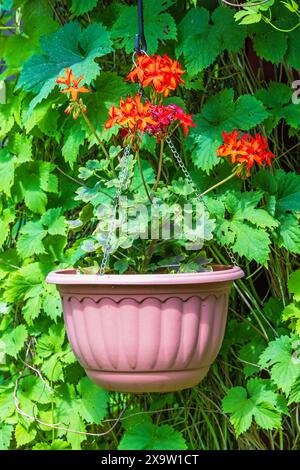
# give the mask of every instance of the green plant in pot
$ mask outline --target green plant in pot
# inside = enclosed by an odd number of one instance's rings
[[[80,170],[80,177],[85,183],[78,189],[76,198],[84,202],[84,206],[78,219],[68,222],[74,231],[85,224],[88,230],[86,238],[77,242],[78,267],[52,272],[47,277],[48,282],[57,285],[62,298],[65,322],[69,340],[78,359],[94,382],[110,390],[138,392],[179,390],[193,386],[205,377],[222,344],[227,316],[229,292],[234,280],[243,277],[244,273],[235,263],[230,266],[214,265],[203,249],[204,242],[212,243],[216,224],[206,200],[207,194],[234,178],[247,178],[254,165],[270,165],[272,156],[266,138],[259,134],[252,136],[241,132],[223,133],[224,143],[218,150],[218,156],[232,164],[231,174],[204,191],[198,191],[184,161],[178,153],[176,143],[187,135],[190,127],[194,125],[191,115],[187,114],[178,103],[178,99],[168,96],[184,83],[181,65],[167,56],[139,54],[126,80],[138,83],[138,92],[121,99],[119,106],[111,106],[103,137],[111,144],[108,150],[89,118],[87,108],[79,94],[90,92],[67,68],[65,77],[57,78],[63,93],[70,93],[70,102],[65,112],[84,119],[106,157],[102,160],[89,160]],[[170,180],[165,162],[173,159],[184,175],[174,181]],[[156,143],[160,151],[155,153]]]

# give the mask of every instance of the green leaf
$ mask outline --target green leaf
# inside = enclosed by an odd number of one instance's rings
[[[18,298],[18,301],[22,300],[25,298],[33,297],[43,292],[43,287],[42,283],[44,280],[44,276],[41,270],[39,263],[33,263],[25,266],[12,273],[9,277],[5,285],[4,297],[7,302],[14,303]]]
[[[33,401],[39,404],[46,404],[50,403],[53,399],[53,394],[47,386],[38,378],[34,376],[29,376],[21,379],[18,390],[18,397],[21,402],[28,401]]]
[[[282,319],[285,321],[290,320],[291,322],[291,327],[300,337],[300,309],[296,304],[292,303],[291,303],[284,308],[282,315]]]
[[[23,446],[31,442],[35,439],[36,435],[36,431],[32,426],[28,429],[24,428],[21,423],[18,423],[15,429],[15,437],[17,445],[18,448]]]
[[[8,388],[5,392],[1,391],[0,396],[0,415],[1,421],[5,420],[13,414],[15,410],[15,405],[13,395],[13,389]]]
[[[300,254],[300,225],[298,220],[295,216],[291,214],[287,214],[285,217],[281,217],[280,222],[281,222],[278,230],[278,234],[279,238],[278,243],[279,247],[284,247],[289,251],[293,253]]]
[[[72,5],[71,9],[72,13],[76,16],[79,16],[90,11],[94,9],[97,4],[98,0],[83,0],[85,1],[79,0],[72,0]]]
[[[28,299],[25,305],[22,309],[22,313],[24,318],[27,323],[27,324],[32,325],[34,319],[36,319],[39,315],[41,311],[42,301],[40,296],[36,296]]]
[[[241,256],[245,256],[247,259],[252,260],[252,259],[261,264],[266,264],[268,260],[270,251],[270,238],[266,231],[252,227],[249,225],[237,221],[233,221],[230,226],[230,230],[235,234],[235,241],[231,247],[233,251]]]
[[[20,325],[9,331],[5,333],[4,333],[1,339],[5,345],[5,353],[16,358],[18,353],[23,347],[25,343],[28,334],[27,331],[26,327],[24,325]]]
[[[9,424],[4,423],[0,423],[0,450],[7,450],[9,447],[12,435],[13,430],[13,426]]]
[[[234,427],[235,431],[237,437],[250,428],[253,418],[257,424],[264,429],[277,429],[281,428],[281,415],[278,403],[278,398],[276,394],[270,387],[267,380],[256,378],[248,380],[247,389],[240,387],[235,387],[228,390],[226,397],[222,400],[223,411],[230,414],[230,420]]]
[[[241,95],[235,103],[233,89],[225,89],[207,100],[200,115],[195,115],[194,120],[196,127],[191,129],[190,134],[186,142],[187,147],[192,147],[192,156],[193,162],[197,167],[209,172],[216,164],[219,160],[216,155],[216,150],[222,142],[222,131],[230,132],[235,129],[248,130],[256,126],[266,119],[268,114],[261,102],[254,97],[249,95]]]
[[[15,158],[11,156],[7,149],[0,149],[0,191],[2,191],[10,197],[10,190],[14,180]]]
[[[277,226],[277,222],[265,211],[256,207],[262,198],[262,193],[258,192],[239,193],[235,191],[230,191],[225,194],[223,201],[227,210],[231,216],[229,219],[222,217],[218,220],[217,229],[217,236],[222,244],[231,245],[231,249],[240,255],[245,257],[250,260],[254,260],[262,264],[266,263],[269,256],[271,239],[265,229],[266,227],[273,228]]]
[[[71,67],[76,76],[84,74],[85,83],[89,84],[99,74],[100,70],[98,64],[96,64],[95,59],[111,52],[111,44],[107,30],[101,23],[94,23],[90,25],[82,31],[79,22],[75,21],[67,24],[56,32],[41,38],[41,49],[44,53],[34,55],[26,61],[23,68],[19,79],[18,86],[23,88],[28,92],[38,93],[36,97],[31,101],[27,114],[29,116],[36,105],[46,98],[55,86],[57,75],[63,75],[66,67]]]
[[[208,172],[218,163],[217,150],[220,145],[220,140],[214,140],[207,136],[195,133],[195,135],[191,134],[191,139],[194,145],[192,155],[192,160],[195,166],[196,167],[204,171]]]
[[[155,2],[144,2],[144,22],[145,34],[147,41],[148,51],[152,54],[156,52],[160,41],[164,41],[172,39],[176,39],[177,35],[176,26],[174,19],[166,10],[173,4],[173,0],[155,0]],[[113,24],[111,35],[115,42],[115,47],[120,48],[124,47],[127,54],[132,53],[135,35],[137,31],[137,6],[117,5],[116,8],[117,17]]]
[[[282,336],[274,341],[271,341],[261,356],[259,362],[262,368],[266,368],[270,370],[271,377],[274,382],[284,393],[288,395],[292,387],[300,374],[300,361],[293,354],[293,344],[297,337]]]
[[[53,353],[57,353],[61,352],[65,337],[65,330],[63,324],[59,324],[53,325],[49,328],[49,335],[44,335],[38,340],[37,347],[37,352],[41,357],[46,358],[50,357]]]
[[[300,105],[292,104],[292,99],[293,89],[289,86],[283,83],[271,82],[269,85],[268,89],[261,89],[256,92],[256,97],[262,102],[269,112],[269,116],[265,122],[266,127],[270,131],[277,126],[281,119],[285,119],[285,120],[289,126],[297,128],[300,124]]]
[[[67,439],[70,444],[71,444],[72,450],[81,450],[81,443],[86,440],[87,436],[83,434],[78,434],[69,432],[68,434],[67,432]],[[71,413],[69,425],[70,429],[81,432],[82,433],[86,432],[86,428],[83,421],[77,413]]]
[[[55,439],[55,440],[51,442],[51,444],[46,443],[48,442],[40,442],[34,445],[32,449],[33,450],[63,450],[70,449],[70,447],[68,443],[64,441],[59,439]]]
[[[252,25],[252,30],[254,34],[253,42],[254,48],[258,56],[277,65],[283,58],[287,50],[288,45],[287,42],[287,36],[281,32],[276,30],[265,23],[261,22],[256,25]],[[273,46],[276,44],[276,47]]]
[[[64,137],[64,144],[62,148],[62,154],[66,162],[69,164],[72,169],[74,165],[78,158],[80,146],[84,143],[85,136],[85,132],[81,128],[78,121],[76,125],[70,126],[67,130]]]
[[[108,395],[106,391],[96,386],[88,377],[83,377],[80,381],[77,387],[78,391],[81,396],[81,402],[80,407],[78,411],[82,418],[86,420],[89,424],[90,423],[100,424],[106,414],[107,403],[108,399]]]
[[[294,300],[298,302],[300,302],[300,269],[298,269],[291,274],[288,281],[288,288],[290,293],[294,295]]]
[[[300,378],[298,378],[294,384],[290,392],[289,399],[289,403],[287,404],[298,403],[300,402]]]
[[[47,285],[46,290],[44,294],[43,304],[42,305],[45,312],[52,320],[56,322],[59,317],[60,317],[62,313],[62,309],[61,300],[59,295],[54,285]]]
[[[36,222],[29,222],[22,228],[20,236],[17,243],[17,250],[19,255],[24,259],[31,256],[35,254],[40,254],[45,253],[45,249],[42,241],[45,237],[47,235],[47,231],[43,227],[40,221]]]
[[[32,152],[32,136],[27,136],[20,134],[16,133],[13,137],[13,140],[9,142],[9,144],[8,148],[10,152],[14,154],[17,160],[17,163],[23,163],[31,160]]]
[[[273,175],[268,170],[258,172],[255,178],[255,182],[258,187],[270,195],[274,195],[276,202],[274,214],[278,219],[281,215],[291,211],[300,211],[300,175],[298,175],[293,172],[286,172],[281,169],[275,171]]]
[[[210,22],[210,14],[208,10],[202,7],[190,9],[181,22],[178,29],[179,35],[179,39],[176,51],[178,55],[183,54],[186,67],[190,76],[194,76],[212,64],[218,55],[225,50],[236,52],[243,47],[246,36],[246,29],[237,25],[234,20],[233,13],[230,9],[221,6],[213,11],[211,20],[212,24]]]
[[[42,216],[41,221],[42,225],[43,225],[47,228],[47,232],[51,235],[59,235],[64,236],[66,233],[66,222],[65,217],[60,215],[62,210],[62,208],[58,207],[59,208],[54,208],[50,209]]]
[[[9,209],[5,209],[2,213],[1,215],[0,224],[0,248],[2,247],[9,233],[10,228],[10,224],[15,220],[15,212]]]
[[[126,431],[123,436],[118,447],[119,450],[183,450],[187,449],[187,446],[182,435],[178,432],[168,425],[157,426],[152,424],[151,420],[146,420],[143,422],[132,423],[132,425],[127,427]]]
[[[179,56],[183,53],[186,67],[188,69],[191,76],[195,75],[213,63],[220,51],[218,38],[213,35],[211,25],[209,25],[210,16],[209,11],[201,7],[202,8],[191,9],[185,16],[179,25],[178,31],[179,35],[179,39],[176,51]]]

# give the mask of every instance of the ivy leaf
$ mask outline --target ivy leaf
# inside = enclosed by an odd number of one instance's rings
[[[8,150],[9,148],[10,152],[14,154],[17,159],[18,164],[26,162],[31,160],[32,152],[32,136],[27,136],[17,133],[13,135],[13,139],[9,143]]]
[[[1,248],[7,237],[9,233],[10,228],[10,224],[15,220],[15,212],[9,209],[4,209],[4,210],[1,215],[0,224],[0,248]]]
[[[22,300],[25,298],[33,297],[40,294],[43,290],[43,286],[44,276],[41,270],[39,263],[31,263],[19,269],[11,274],[6,282],[5,287],[4,298],[10,303],[14,303],[16,299]]]
[[[297,341],[297,337],[282,336],[274,341],[270,342],[265,350],[260,357],[259,363],[262,367],[270,370],[271,377],[274,382],[284,393],[288,395],[293,385],[300,375],[300,362],[293,354],[293,344]]]
[[[147,43],[148,49],[152,54],[156,52],[160,41],[164,41],[172,39],[176,39],[177,35],[176,25],[173,18],[166,10],[173,5],[173,0],[157,0],[154,2],[145,2],[144,7],[144,21],[145,35],[147,39]],[[115,41],[115,48],[125,48],[126,53],[131,54],[137,27],[137,6],[117,5],[117,17],[110,34]]]
[[[42,225],[46,227],[47,228],[47,232],[51,235],[59,235],[64,236],[66,233],[66,222],[65,217],[60,215],[62,210],[63,209],[59,207],[57,208],[53,208],[48,210],[42,217],[40,221]]]
[[[245,256],[247,259],[252,260],[252,259],[261,264],[266,264],[268,260],[269,256],[270,249],[269,247],[271,242],[269,236],[265,230],[258,229],[251,226],[245,223],[234,221],[230,224],[230,229],[235,235],[235,241],[232,245],[232,250],[237,253],[241,256]]]
[[[290,392],[289,396],[289,400],[288,404],[290,405],[292,403],[299,403],[300,401],[300,378],[298,378],[294,384]]]
[[[230,414],[230,420],[234,427],[235,431],[237,437],[248,429],[251,425],[253,420],[264,429],[279,429],[281,426],[281,413],[278,404],[278,398],[275,392],[271,390],[267,380],[257,378],[248,380],[247,389],[240,387],[235,387],[229,390],[222,402],[223,411]]]
[[[281,217],[280,222],[281,222],[278,231],[278,246],[286,248],[289,251],[293,253],[300,254],[300,227],[298,219],[292,214],[288,214],[284,217]]]
[[[300,269],[298,269],[291,274],[289,278],[288,283],[289,292],[294,295],[294,300],[298,302],[300,302]]]
[[[179,35],[179,39],[176,51],[178,55],[183,54],[186,67],[191,77],[195,75],[212,64],[218,55],[225,50],[236,52],[243,47],[246,36],[246,29],[237,25],[235,21],[231,10],[222,6],[214,10],[210,23],[210,14],[208,10],[202,7],[190,9],[181,22],[178,29]]]
[[[60,317],[62,313],[62,309],[61,300],[59,295],[54,285],[47,285],[44,295],[43,303],[42,305],[45,312],[52,320],[56,322],[58,317]]]
[[[99,74],[100,70],[98,64],[96,64],[95,59],[111,52],[111,44],[108,32],[104,26],[100,23],[93,23],[82,31],[79,22],[75,21],[67,24],[56,32],[42,37],[40,43],[43,54],[36,54],[26,61],[23,68],[17,85],[24,88],[28,92],[37,93],[37,95],[31,102],[27,114],[28,117],[36,105],[46,98],[55,86],[57,76],[64,74],[65,67],[71,67],[76,76],[84,74],[85,83],[89,84]]]
[[[281,32],[276,30],[268,25],[264,22],[261,22],[256,25],[251,26],[251,30],[254,34],[253,42],[254,48],[258,56],[262,58],[275,64],[279,64],[280,61],[282,61],[288,47],[287,40],[287,36]],[[273,46],[276,44],[276,47]]]
[[[20,423],[18,423],[15,429],[15,437],[17,445],[18,448],[23,446],[31,442],[35,439],[36,435],[36,431],[32,426],[28,429],[27,429]]]
[[[220,140],[213,140],[211,137],[199,134],[195,132],[190,134],[190,142],[192,142],[193,148],[192,159],[195,167],[208,172],[218,163],[217,150],[220,145]],[[187,145],[188,147],[188,140]]]
[[[156,426],[148,418],[143,421],[133,422],[130,426],[126,425],[127,428],[122,438],[118,447],[119,450],[184,450],[188,448],[183,437],[180,433],[176,431],[169,425]]]
[[[267,227],[272,228],[276,226],[277,222],[265,211],[256,207],[262,197],[262,193],[258,192],[240,193],[232,191],[225,194],[223,201],[225,206],[231,217],[230,219],[221,218],[218,222],[217,231],[217,235],[222,244],[227,244],[231,245],[232,250],[240,255],[245,257],[250,260],[254,260],[263,265],[267,262],[270,250],[269,248],[271,241],[269,236],[265,229]]]
[[[52,393],[45,385],[41,380],[34,376],[30,376],[22,379],[19,386],[18,391],[18,396],[21,401],[27,400],[28,401],[34,401],[40,404],[46,404],[51,403],[52,397]]]
[[[191,76],[195,75],[213,63],[217,56],[219,51],[219,43],[216,37],[211,33],[212,27],[209,25],[210,17],[209,11],[202,7],[201,8],[191,9],[185,16],[179,25],[178,31],[179,33],[179,39],[176,51],[179,56],[183,54],[186,67],[188,69]]]
[[[11,439],[13,430],[13,426],[9,424],[4,423],[0,423],[0,450],[6,450],[10,447],[9,446]]]
[[[76,16],[79,16],[90,11],[94,9],[97,4],[98,0],[84,0],[86,1],[78,0],[72,0],[72,4],[71,9],[72,13]]]
[[[3,392],[1,390],[0,399],[0,415],[1,421],[5,420],[13,414],[15,410],[15,405],[13,395],[13,389],[9,388]]]
[[[27,324],[32,325],[34,319],[36,319],[39,315],[40,314],[42,301],[40,296],[35,296],[28,299],[22,309],[22,313],[24,318],[27,323]]]
[[[80,417],[78,413],[73,413],[71,412],[69,425],[70,429],[78,431],[83,433],[86,432],[86,428],[84,423]],[[81,450],[81,443],[86,440],[87,436],[83,434],[79,434],[71,433],[71,432],[67,434],[67,439],[70,444],[71,444],[72,450]]]
[[[46,443],[48,442],[40,442],[34,445],[32,449],[33,450],[63,450],[70,449],[70,447],[68,443],[64,441],[59,439],[55,439],[55,440],[51,442],[51,444]]]
[[[269,85],[268,89],[261,89],[257,91],[255,96],[262,102],[269,112],[269,116],[266,120],[265,124],[270,132],[275,126],[277,126],[281,119],[285,119],[289,126],[297,128],[300,123],[300,105],[292,104],[292,97],[293,91],[290,86],[282,83],[272,82]]]
[[[11,156],[7,149],[0,149],[0,191],[3,191],[6,195],[10,196],[10,190],[14,180],[15,158]]]
[[[291,320],[291,328],[295,329],[296,333],[300,336],[300,309],[295,303],[291,303],[285,307],[283,311],[282,316],[283,321]]]
[[[52,325],[49,329],[49,335],[44,335],[38,340],[37,347],[37,352],[41,358],[47,358],[53,354],[53,353],[57,353],[61,352],[65,337],[65,330],[62,324],[58,324],[56,325]]]
[[[273,175],[268,171],[259,171],[255,177],[255,182],[258,187],[270,195],[275,196],[275,201],[276,201],[274,214],[278,219],[283,214],[291,211],[300,212],[300,176],[292,172],[286,172],[281,169],[275,171]]]
[[[81,396],[81,402],[78,411],[82,418],[86,420],[89,423],[93,423],[100,424],[106,414],[106,409],[107,405],[108,395],[106,391],[94,385],[88,377],[83,377],[80,381],[77,387],[78,391]]]
[[[28,222],[22,229],[17,244],[17,250],[19,255],[24,259],[31,256],[35,254],[40,254],[45,253],[45,249],[42,240],[46,237],[47,233],[40,221],[35,222]]]
[[[25,343],[28,333],[26,328],[24,325],[20,325],[8,332],[4,333],[1,339],[5,345],[5,353],[16,358],[18,353],[23,347]]]
[[[186,143],[187,146],[192,147],[192,159],[196,167],[208,172],[212,169],[219,160],[216,155],[216,150],[222,142],[222,131],[230,132],[235,129],[248,130],[260,124],[268,115],[262,103],[252,96],[248,95],[241,95],[235,103],[233,89],[226,89],[209,98],[203,107],[201,114],[194,117],[196,127],[192,129]]]
[[[80,146],[84,143],[85,136],[85,132],[81,128],[78,122],[76,122],[76,125],[70,126],[67,130],[64,137],[64,144],[62,148],[62,154],[66,162],[69,163],[70,167],[73,168],[74,164],[77,160],[79,153]]]

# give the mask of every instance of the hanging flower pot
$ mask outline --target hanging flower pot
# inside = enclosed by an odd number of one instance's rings
[[[214,224],[205,201],[207,194],[235,177],[247,179],[255,165],[270,165],[273,154],[269,151],[267,139],[258,133],[254,136],[234,130],[230,133],[223,132],[224,144],[219,147],[217,155],[233,164],[233,171],[225,178],[204,191],[199,192],[188,169],[172,139],[173,135],[187,136],[190,128],[195,126],[192,117],[176,104],[164,101],[179,85],[184,84],[181,64],[166,55],[148,56],[143,50],[133,57],[134,67],[126,78],[133,83],[139,82],[137,94],[120,99],[119,106],[111,105],[109,117],[104,126],[105,132],[115,127],[119,132],[113,131],[114,143],[121,139],[122,146],[112,146],[109,153],[88,116],[88,109],[79,94],[91,91],[81,84],[83,77],[76,78],[71,69],[66,69],[65,77],[58,77],[57,83],[64,87],[61,91],[70,95],[70,102],[65,111],[76,119],[81,116],[98,143],[110,169],[109,178],[99,175],[105,167],[93,160],[82,176],[87,179],[91,173],[99,181],[92,191],[88,187],[78,190],[84,204],[91,202],[88,212],[92,209],[90,238],[80,245],[73,256],[80,256],[83,251],[93,254],[87,258],[88,267],[83,261],[78,269],[54,271],[48,275],[47,282],[57,285],[62,298],[65,323],[69,340],[76,356],[90,378],[97,384],[110,390],[129,392],[163,392],[179,390],[194,386],[204,378],[220,350],[226,325],[229,294],[233,281],[245,275],[237,265],[232,252],[226,247],[235,266],[209,266],[210,262],[201,250],[205,240],[211,240]],[[138,177],[140,182],[129,196],[129,206],[135,210],[137,204],[143,216],[140,231],[136,219],[124,237],[123,228],[128,225],[117,212],[122,207],[121,192],[130,192],[130,186]],[[165,207],[161,228],[173,228],[176,234],[178,222],[184,221],[183,229],[171,243],[168,237],[152,235],[152,208]],[[163,167],[167,150],[169,159],[173,157],[192,189],[184,192],[180,183],[173,187]],[[168,207],[181,196],[185,199],[192,192],[191,203],[186,214],[192,214],[194,205],[202,205],[189,219],[176,210],[172,222],[166,217]],[[142,146],[144,134],[157,140],[159,154],[148,167],[140,154],[146,150]],[[101,189],[112,203],[112,211],[98,201],[98,193]],[[157,241],[161,238],[169,241],[164,252]],[[154,165],[157,170],[155,178],[146,178],[144,169],[152,174]],[[193,220],[200,230],[193,236]],[[74,228],[80,227],[83,221],[75,220]],[[97,250],[100,250],[101,264],[98,264]],[[114,269],[125,274],[111,274]],[[166,268],[163,274],[155,273]],[[113,159],[116,151],[117,165]]]
[[[112,390],[128,392],[164,392],[180,390],[196,385],[205,377],[220,349],[224,335],[227,316],[229,291],[234,280],[243,277],[244,273],[240,268],[227,266],[214,266],[213,271],[202,273],[115,275],[97,275],[79,274],[74,270],[54,271],[48,275],[47,282],[57,285],[62,298],[64,317],[68,338],[76,356],[90,378],[99,386]]]

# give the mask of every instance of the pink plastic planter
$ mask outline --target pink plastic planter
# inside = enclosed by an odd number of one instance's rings
[[[79,274],[74,270],[52,271],[47,278],[48,283],[56,284],[62,297],[64,316],[68,337],[75,354],[91,379],[97,384],[110,390],[134,392],[163,392],[179,390],[194,386],[204,378],[217,355],[223,340],[227,316],[229,292],[233,281],[244,276],[243,271],[237,267],[215,266],[213,272],[201,273],[126,275],[107,275],[103,276]]]

